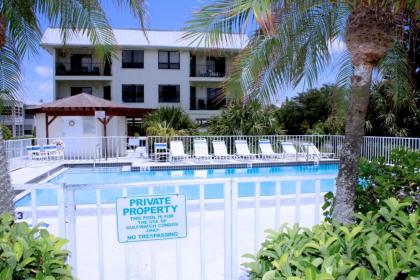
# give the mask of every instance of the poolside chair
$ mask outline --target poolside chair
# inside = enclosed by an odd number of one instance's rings
[[[178,159],[181,160],[189,158],[191,156],[184,152],[184,149],[183,142],[179,140],[174,140],[176,141],[170,141],[170,161]]]
[[[167,143],[154,143],[154,158],[156,161],[167,160],[169,155],[168,146],[167,148]]]
[[[259,139],[259,147],[261,151],[261,154],[263,158],[279,158],[283,157],[283,154],[274,152],[270,141],[265,139],[261,139],[260,141]]]
[[[210,154],[209,156],[208,149],[208,145],[206,139],[194,139],[193,145],[194,147],[194,158],[199,159],[210,159],[212,158]]]
[[[64,150],[62,149],[58,149],[60,148],[56,146],[58,145],[51,144],[53,145],[43,145],[42,149],[48,159],[64,159]]]
[[[297,160],[299,156],[303,156],[306,154],[304,153],[298,153],[298,152],[295,147],[293,143],[291,142],[281,142],[281,144],[283,151],[284,158],[290,157],[294,157]]]
[[[221,159],[229,159],[234,158],[234,155],[232,155],[228,153],[226,145],[224,141],[218,140],[214,140],[216,141],[212,141],[214,153],[213,154],[214,158]]]
[[[250,151],[246,140],[235,140],[236,156],[242,158],[256,158],[257,156],[258,155],[250,152]]]
[[[306,154],[308,159],[312,158],[315,159],[323,159],[334,158],[335,153],[321,153],[316,146],[312,143],[303,143],[302,146]]]
[[[39,145],[35,145],[37,146],[26,146],[26,151],[28,155],[28,158],[32,160],[35,159],[46,159],[47,157],[46,153],[43,151]]]

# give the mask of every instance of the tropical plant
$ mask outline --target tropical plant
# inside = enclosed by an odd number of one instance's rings
[[[97,58],[104,60],[116,54],[115,39],[111,27],[101,6],[101,1],[97,0],[82,1],[76,0],[69,1],[65,0],[37,0],[31,1],[19,0],[0,1],[0,92],[14,98],[20,93],[22,78],[20,68],[22,58],[29,54],[37,54],[38,46],[42,35],[39,17],[46,18],[50,24],[60,28],[62,38],[65,42],[78,31],[87,36],[95,47]],[[10,179],[8,179],[6,157],[4,153],[4,145],[0,136],[0,166],[0,178],[5,180],[0,180],[0,202],[4,199],[10,202],[10,198],[3,198],[4,195],[11,195]],[[144,0],[119,0],[114,2],[121,6],[128,7],[138,19],[142,28],[144,28]],[[0,203],[0,212],[8,211],[13,212],[13,204],[7,203]]]
[[[311,89],[307,91],[299,93],[298,95],[290,99],[287,99],[277,111],[276,115],[283,126],[289,135],[298,135],[310,133],[339,134],[340,128],[338,121],[343,119],[343,113],[333,112],[334,106],[333,97],[342,99],[343,93],[330,85],[325,85],[317,89]],[[344,127],[344,119],[342,122]]]
[[[260,135],[283,134],[283,130],[281,128],[275,115],[275,108],[264,106],[259,102],[255,100],[251,100],[247,102],[240,101],[238,100],[231,103],[227,108],[223,110],[221,114],[210,119],[208,129],[209,134],[218,135]]]
[[[6,126],[4,125],[0,125],[0,128],[2,132],[3,138],[4,140],[8,140],[12,138],[12,133],[10,129]]]
[[[356,188],[355,195],[355,212],[365,214],[370,211],[374,212],[378,210],[383,201],[391,197],[396,197],[400,202],[408,201],[412,201],[410,208],[404,209],[408,212],[415,212],[419,206],[420,200],[420,173],[418,169],[420,165],[420,152],[412,150],[392,150],[390,159],[393,164],[391,165],[383,158],[376,159],[371,161],[362,158],[359,163],[359,182]],[[330,219],[335,206],[334,204],[335,200],[334,194],[330,192],[325,195],[325,202],[323,206],[324,212],[324,216],[328,219]]]
[[[307,279],[332,279],[346,279],[350,280],[359,279],[418,279],[420,275],[420,240],[419,236],[420,210],[409,214],[402,209],[409,206],[409,203],[399,203],[394,197],[384,201],[382,206],[378,211],[355,215],[355,223],[345,226],[335,223],[324,222],[309,229],[301,228],[297,225],[290,227],[282,226],[279,231],[267,230],[267,238],[256,255],[244,255],[253,261],[243,264],[249,270],[249,279],[288,279],[292,280]]]
[[[369,105],[367,114],[366,131],[368,135],[398,136],[401,137],[420,137],[420,132],[419,128],[420,126],[420,89],[398,106],[395,105],[394,97],[390,89],[387,81],[383,81],[373,86],[372,93],[370,97]]]
[[[357,166],[364,129],[372,78],[372,73],[375,68],[392,83],[395,99],[404,99],[411,91],[408,75],[410,66],[407,62],[406,50],[403,46],[406,25],[417,25],[419,1],[350,0],[346,1],[306,0],[291,1],[263,0],[250,1],[242,0],[218,0],[201,8],[188,23],[185,37],[200,41],[208,46],[221,45],[232,40],[231,34],[238,32],[242,33],[255,27],[247,46],[237,58],[225,92],[230,93],[229,87],[236,90],[239,86],[248,98],[259,98],[267,103],[283,87],[297,85],[305,81],[311,88],[330,61],[332,46],[345,41],[348,50],[343,58],[337,84],[351,86],[344,142],[342,148],[339,172],[336,183],[337,187],[336,206],[333,216],[335,220],[345,223],[352,223],[352,213],[354,206],[354,192],[357,181]]]
[[[144,121],[144,125],[147,135],[164,136],[186,135],[197,134],[197,127],[195,124],[182,108],[178,107],[162,107],[145,116]]]
[[[45,225],[41,224],[31,227],[25,222],[15,222],[13,217],[9,214],[5,214],[0,217],[0,279],[4,280],[21,279],[52,279],[69,280],[73,279],[71,268],[66,262],[70,252],[62,248],[68,241],[49,234],[47,230],[43,228]]]

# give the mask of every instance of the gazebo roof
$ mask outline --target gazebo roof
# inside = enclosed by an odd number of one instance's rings
[[[95,111],[105,111],[107,116],[117,116],[140,117],[153,110],[148,108],[131,108],[121,104],[117,104],[105,99],[94,96],[90,94],[82,93],[76,95],[60,99],[53,102],[44,104],[30,109],[33,113],[45,113],[51,116],[93,116]]]

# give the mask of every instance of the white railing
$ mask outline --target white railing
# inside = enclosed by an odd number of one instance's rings
[[[245,273],[239,265],[247,260],[241,257],[245,253],[256,253],[265,237],[264,229],[277,228],[284,223],[299,223],[303,226],[308,227],[320,222],[322,215],[323,188],[328,181],[334,185],[335,174],[325,175],[257,177],[251,178],[208,178],[122,184],[80,185],[69,185],[39,184],[14,186],[16,190],[29,191],[30,201],[29,206],[17,208],[27,222],[34,224],[41,220],[48,223],[50,232],[69,239],[68,249],[72,252],[70,262],[78,278],[85,279],[236,279]],[[118,244],[115,213],[115,200],[111,203],[102,201],[111,193],[118,197],[134,196],[138,193],[155,194],[182,193],[187,189],[193,189],[197,197],[187,198],[187,213],[188,237],[183,239]],[[38,206],[38,190],[52,190],[57,193],[57,206]],[[92,195],[90,204],[78,205],[74,197],[80,197],[82,191],[87,191]],[[209,188],[218,188],[220,197],[213,199],[208,196]],[[284,188],[294,187],[294,192],[286,194]],[[309,183],[312,187],[312,193],[305,192]],[[267,183],[271,183],[271,191],[267,192]],[[248,190],[247,195],[243,193],[244,188]]]
[[[142,137],[141,145],[145,145],[149,155],[153,154],[153,150],[154,143],[168,143],[172,140],[182,140],[186,153],[193,154],[193,140],[197,138],[206,139],[209,149],[209,154],[213,153],[212,141],[217,140],[222,140],[226,143],[229,153],[235,153],[234,140],[241,139],[246,140],[252,153],[259,153],[258,142],[259,139],[268,139],[272,144],[274,152],[281,153],[281,142],[290,141],[302,152],[302,143],[313,142],[322,153],[333,153],[336,160],[340,157],[341,149],[343,144],[344,136],[336,135],[275,135],[239,136],[182,136],[166,137],[156,136]],[[61,138],[65,145],[65,160],[84,160],[93,163],[112,158],[126,157],[129,150],[135,148],[129,146],[128,137],[122,136],[112,136],[108,137],[84,137],[80,138],[72,137]],[[420,138],[382,137],[367,136],[363,139],[361,156],[371,160],[380,157],[384,157],[390,164],[390,158],[391,150],[397,148],[420,149]],[[5,141],[6,152],[10,171],[39,162],[30,160],[26,151],[26,146],[35,145],[44,145],[48,143],[54,143],[57,139],[35,138],[31,139],[11,140]],[[59,160],[58,157],[53,160]]]

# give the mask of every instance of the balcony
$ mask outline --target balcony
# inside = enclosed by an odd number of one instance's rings
[[[67,63],[57,62],[56,65],[56,75],[59,76],[111,76],[111,69],[110,65],[106,65],[99,63],[87,63],[77,64]]]
[[[190,76],[192,77],[196,77],[217,78],[221,78],[225,77],[226,72],[224,68],[225,67],[216,67],[216,65],[209,65],[195,64],[191,64],[190,67]]]

